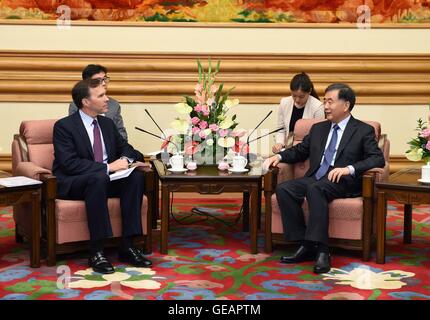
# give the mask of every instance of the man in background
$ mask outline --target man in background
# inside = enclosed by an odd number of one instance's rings
[[[82,79],[85,80],[90,79],[95,81],[99,81],[104,87],[107,91],[107,86],[110,80],[110,79],[107,75],[107,68],[101,65],[93,64],[88,64],[82,72]],[[121,107],[119,103],[114,98],[109,97],[108,106],[108,111],[104,115],[109,118],[113,120],[119,132],[123,138],[127,141],[128,139],[127,133],[125,128],[121,114]],[[69,115],[77,111],[78,109],[74,102],[71,102],[69,106]]]

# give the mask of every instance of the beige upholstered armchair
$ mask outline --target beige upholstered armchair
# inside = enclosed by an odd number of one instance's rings
[[[389,174],[389,155],[390,143],[386,136],[381,134],[381,128],[379,123],[371,121],[364,121],[374,127],[379,146],[383,152],[386,163],[384,168],[378,168],[372,169],[366,172],[363,177],[362,197],[337,199],[331,202],[329,206],[329,229],[330,245],[342,247],[349,249],[355,249],[362,250],[362,259],[367,262],[370,258],[371,243],[374,238],[375,224],[374,210],[376,197],[374,191],[374,185],[375,181],[383,181],[387,179]],[[265,182],[268,187],[273,193],[270,200],[266,199],[266,204],[265,221],[266,225],[265,232],[265,252],[272,252],[272,241],[284,241],[281,215],[274,190],[277,184],[287,180],[302,177],[308,169],[309,164],[308,160],[302,163],[290,164],[282,163],[278,165],[278,172],[272,181]],[[324,120],[306,119],[301,119],[295,124],[293,145],[300,143],[307,134],[313,124]],[[305,215],[305,221],[307,221],[308,213],[307,203],[304,201],[303,207]]]
[[[20,175],[43,181],[42,204],[42,241],[47,252],[47,263],[51,266],[56,264],[56,255],[86,248],[89,235],[84,201],[63,200],[57,199],[56,188],[56,178],[51,173],[54,157],[52,139],[55,120],[35,120],[21,122],[19,134],[15,135],[12,144],[12,165],[13,175]],[[145,246],[146,253],[151,253],[151,223],[152,211],[157,205],[153,203],[155,182],[153,170],[145,167],[145,175],[146,187],[141,212],[144,237],[146,241]],[[21,242],[29,233],[29,209],[25,206],[15,206],[13,212],[16,228],[16,241]],[[109,211],[114,238],[121,236],[121,218],[119,198],[109,198],[108,203]]]

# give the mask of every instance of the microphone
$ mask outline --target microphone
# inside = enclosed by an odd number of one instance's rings
[[[272,109],[258,124],[252,131],[248,136],[247,139],[246,144],[249,144],[250,140],[249,142],[250,137],[259,126],[270,116],[273,111]]]
[[[145,111],[150,118],[160,131],[163,135],[164,138],[166,138],[165,134],[164,132],[154,119],[146,108],[145,107]]]
[[[179,150],[178,145],[166,138],[161,137],[155,134],[138,127],[135,127],[135,129],[143,132],[157,138],[172,144],[174,145],[178,154],[179,154]]]
[[[245,145],[249,145],[249,143],[256,141],[262,138],[272,134],[280,131],[284,129],[285,128],[281,127],[270,132],[260,136],[252,140],[248,141],[247,142],[247,143],[242,145],[240,152],[240,154],[241,154]],[[247,157],[248,163],[250,160],[250,155],[248,152]]]

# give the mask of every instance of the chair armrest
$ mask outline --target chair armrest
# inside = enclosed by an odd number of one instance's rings
[[[389,174],[389,163],[387,162],[385,162],[385,164],[384,168],[373,168],[363,173],[363,177],[365,175],[370,175],[374,177],[374,181],[377,182],[387,181]]]
[[[51,171],[47,169],[38,166],[31,162],[21,162],[17,165],[15,174],[18,176],[23,176],[34,179],[39,180],[41,180],[41,175],[46,174],[51,174]]]

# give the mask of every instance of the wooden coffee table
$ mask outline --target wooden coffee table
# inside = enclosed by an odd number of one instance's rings
[[[412,238],[412,206],[414,205],[430,203],[430,185],[421,183],[417,181],[421,176],[421,169],[403,169],[390,176],[387,182],[376,182],[377,206],[376,218],[377,220],[376,234],[377,238],[377,252],[376,261],[381,264],[385,263],[385,251],[386,229],[387,200],[393,200],[398,202],[404,204],[404,235],[403,242],[410,245]]]
[[[31,233],[30,266],[34,268],[40,267],[40,239],[41,217],[40,211],[41,191],[41,184],[35,185],[13,187],[5,187],[0,185],[0,206],[11,206],[26,203],[30,203],[32,207],[31,222]],[[10,174],[4,172],[0,172],[0,178],[10,177]]]
[[[170,192],[196,192],[200,194],[219,194],[227,192],[242,193],[249,193],[251,200],[251,209],[249,215],[250,252],[254,254],[257,253],[258,214],[260,212],[259,201],[260,194],[261,196],[263,172],[261,167],[257,168],[250,168],[250,171],[246,173],[230,173],[227,171],[219,171],[216,166],[199,166],[196,170],[183,173],[173,173],[167,170],[166,166],[159,160],[153,160],[152,162],[157,174],[160,183],[161,191],[161,224],[160,253],[167,254],[168,240],[168,231],[170,203]],[[265,174],[272,174],[270,171]],[[244,220],[246,219],[244,214]]]

